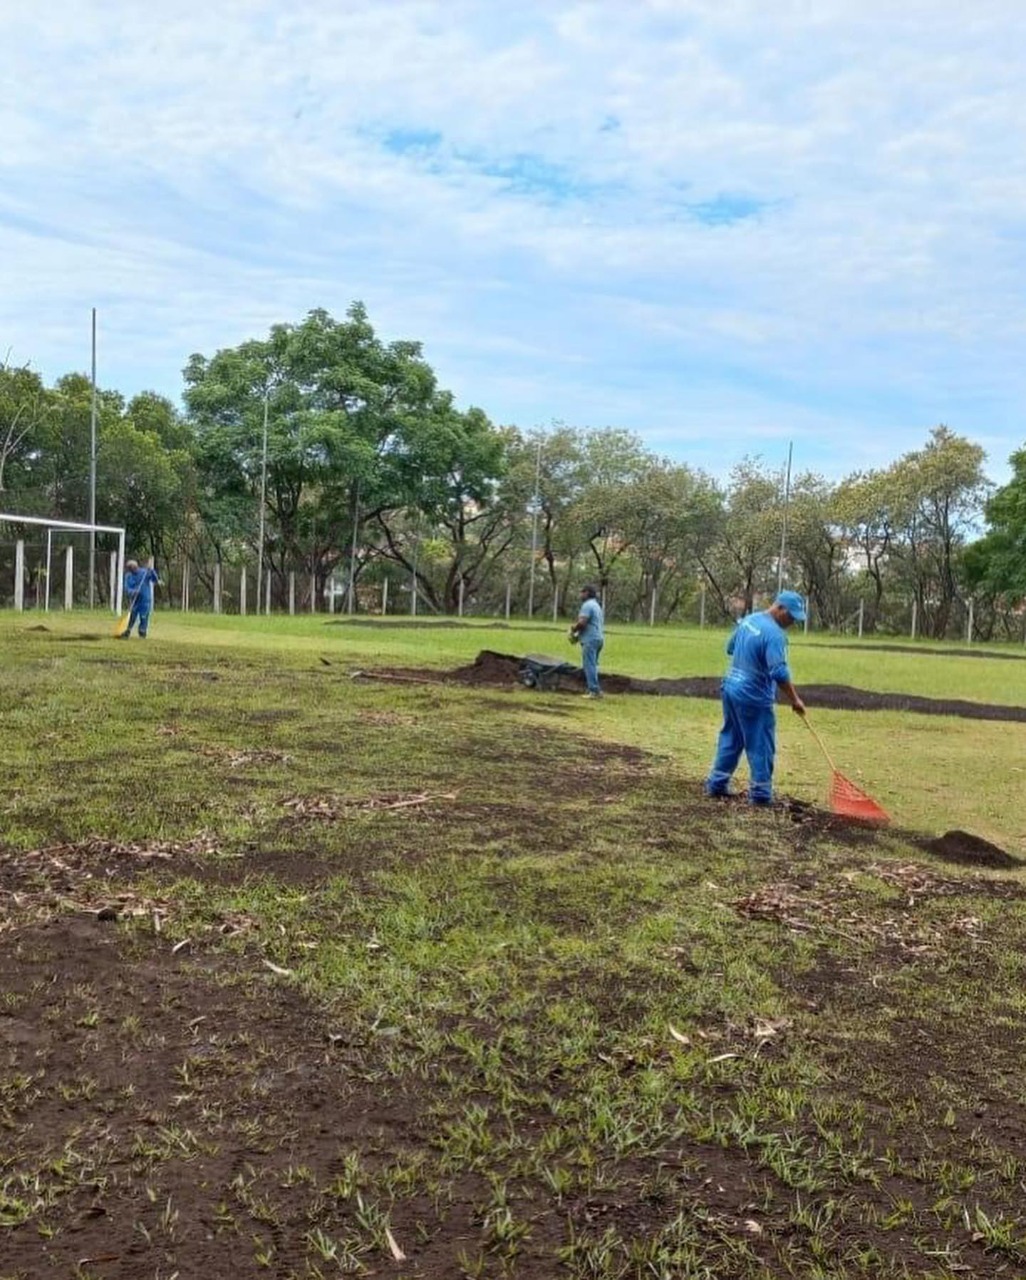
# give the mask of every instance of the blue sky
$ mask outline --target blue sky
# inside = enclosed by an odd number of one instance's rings
[[[89,308],[100,309],[100,381],[129,393],[148,387],[178,398],[185,359],[264,334],[271,324],[362,299],[383,338],[419,338],[442,383],[501,423],[629,427],[658,452],[722,473],[746,453],[780,464],[792,439],[797,464],[833,476],[886,463],[922,442],[939,421],[985,445],[995,479],[1026,436],[1026,80],[1026,3],[1011,0],[599,0],[289,0],[167,0],[153,10],[135,0],[54,0],[0,8],[0,44],[9,73],[0,83],[0,350],[50,376],[89,365]]]

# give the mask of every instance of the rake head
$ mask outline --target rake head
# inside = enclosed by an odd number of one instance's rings
[[[831,812],[870,825],[887,825],[890,821],[889,814],[869,796],[838,771],[833,770],[829,797]]]

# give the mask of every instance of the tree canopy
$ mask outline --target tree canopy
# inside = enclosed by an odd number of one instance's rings
[[[722,481],[681,460],[657,456],[631,431],[555,424],[547,429],[495,424],[481,407],[461,407],[438,380],[418,341],[380,338],[362,304],[355,301],[340,320],[321,309],[238,345],[187,359],[181,407],[154,391],[126,398],[107,388],[97,396],[97,519],[126,526],[132,546],[206,582],[215,563],[228,571],[264,564],[279,606],[297,576],[312,605],[322,608],[329,583],[352,592],[352,608],[379,607],[387,580],[432,611],[478,610],[573,608],[577,586],[590,579],[602,590],[613,617],[694,617],[701,595],[710,617],[729,618],[758,605],[783,581],[807,595],[819,624],[843,629],[860,613],[867,630],[905,630],[914,607],[922,630],[939,637],[960,631],[971,601],[980,633],[1016,633],[1022,626],[1026,593],[1026,446],[1012,456],[1013,480],[991,492],[981,446],[939,425],[919,447],[882,468],[830,481],[812,472],[797,475],[785,496],[784,474],[760,458],[743,458]],[[0,505],[28,515],[81,519],[88,508],[91,385],[81,373],[68,373],[49,385],[30,367],[0,364]]]

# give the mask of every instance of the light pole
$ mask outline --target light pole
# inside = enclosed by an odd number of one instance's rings
[[[529,587],[529,601],[528,612],[529,618],[533,618],[534,608],[535,572],[537,545],[537,538],[538,518],[540,507],[540,470],[542,443],[539,439],[537,450],[536,461],[536,471],[534,491],[531,501],[532,525],[531,556]]]
[[[783,589],[784,571],[784,566],[786,551],[788,528],[788,516],[793,446],[793,442],[789,442],[785,484],[782,529],[780,550],[778,564],[778,577],[777,590],[778,594]]]
[[[269,405],[269,389],[265,387],[263,407],[262,456],[258,546],[257,614],[261,613],[260,604],[264,589],[263,581],[264,563],[266,494]]]
[[[91,314],[91,402],[90,425],[90,485],[89,522],[93,527],[96,523],[96,500],[97,460],[96,445],[97,423],[96,353],[97,333],[97,314],[95,306]],[[89,580],[88,599],[90,610],[95,606],[95,570],[96,534],[95,527],[90,530],[89,541]]]
[[[353,615],[355,608],[355,583],[358,537],[359,523],[359,480],[355,483],[353,507],[353,526],[351,548],[347,610],[348,615]]]

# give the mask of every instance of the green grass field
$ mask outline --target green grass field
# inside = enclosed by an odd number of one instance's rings
[[[894,814],[891,832],[850,829],[813,812],[708,804],[699,793],[719,722],[714,701],[624,696],[598,702],[513,690],[353,679],[354,670],[458,667],[481,650],[569,653],[561,627],[361,628],[314,618],[238,620],[157,613],[147,642],[112,640],[107,618],[0,616],[4,668],[0,887],[0,1278],[182,1276],[567,1277],[571,1280],[1017,1276],[1026,1274],[1026,1091],[1021,1074],[1026,876],[938,862],[914,838],[959,827],[1026,855],[1021,795],[1026,725],[884,712],[810,711],[842,769]],[[798,634],[791,644],[795,680],[995,703],[1022,703],[1026,663],[841,647]],[[724,632],[611,628],[603,666],[636,677],[720,673]],[[802,802],[823,799],[828,769],[799,721],[781,711],[778,789]]]

